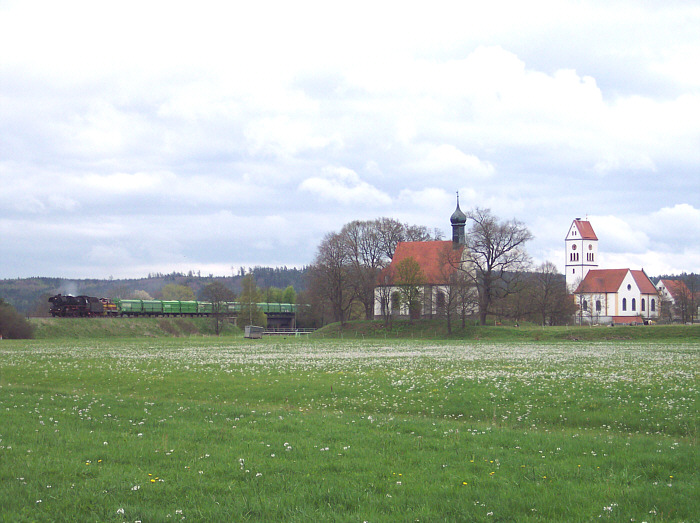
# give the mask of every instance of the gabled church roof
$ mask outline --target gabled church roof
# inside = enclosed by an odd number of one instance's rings
[[[578,230],[580,238],[586,240],[598,240],[596,235],[590,222],[586,220],[582,220],[577,218],[573,222],[576,226]]]
[[[631,273],[634,280],[641,294],[657,294],[657,291],[653,284],[643,270],[617,269],[595,269],[588,271],[584,279],[579,285],[574,293],[614,293],[618,292],[627,274]]]
[[[399,242],[397,246],[389,268],[390,271],[398,265],[403,259],[412,258],[419,264],[426,278],[425,284],[446,284],[450,275],[457,270],[453,265],[461,258],[464,246],[460,245],[455,249],[452,241],[425,241],[421,242]],[[383,273],[380,277],[380,285],[384,284]],[[447,254],[452,258],[453,262],[446,258]]]

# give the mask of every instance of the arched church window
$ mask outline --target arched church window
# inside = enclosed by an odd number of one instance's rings
[[[653,297],[651,300],[651,310],[652,312],[655,311],[655,300]]]
[[[645,301],[642,297],[641,302],[641,311],[645,311]]]
[[[632,311],[636,311],[636,299],[634,298],[632,298],[631,303],[631,309]]]
[[[596,312],[600,312],[601,310],[601,302],[600,300],[596,300],[596,306],[595,304],[596,310]]]
[[[586,300],[583,300],[582,308],[584,312],[588,310],[588,305]]]
[[[627,302],[626,298],[623,298],[622,301],[622,310],[625,311],[627,310]]]

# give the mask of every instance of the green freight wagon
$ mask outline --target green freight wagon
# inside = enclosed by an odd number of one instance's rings
[[[148,315],[163,315],[163,302],[158,300],[143,300],[143,314]]]
[[[121,300],[117,299],[114,303],[117,305],[118,311],[121,315],[127,315],[127,316],[140,314],[143,313],[143,300],[133,300],[125,299]]]
[[[211,303],[207,302],[194,302],[197,303],[197,313],[201,315],[208,315],[212,313],[213,308]]]
[[[198,311],[197,301],[162,301],[163,313],[165,315],[196,315]]]

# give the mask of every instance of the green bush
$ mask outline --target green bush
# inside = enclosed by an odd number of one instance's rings
[[[0,298],[0,337],[10,339],[27,339],[33,337],[33,327],[25,318],[16,311],[14,307]]]

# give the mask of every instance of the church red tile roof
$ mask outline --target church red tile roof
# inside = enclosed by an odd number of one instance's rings
[[[646,274],[643,270],[630,270],[642,294],[658,294],[658,292],[653,284]]]
[[[584,279],[579,285],[574,293],[614,293],[619,291],[621,284],[629,271],[632,275],[634,280],[641,294],[658,294],[656,289],[643,270],[617,269],[596,269],[589,271]]]
[[[458,260],[462,253],[464,247],[460,246],[457,250],[453,250],[453,241],[427,241],[423,242],[398,242],[390,267],[395,268],[398,263],[407,258],[412,258],[416,260],[420,266],[426,278],[426,284],[442,284],[447,283],[447,278],[456,270],[446,258],[446,253],[452,253],[453,260]],[[380,282],[383,282],[383,275],[380,275]]]
[[[576,224],[579,234],[582,239],[589,240],[598,240],[598,239],[594,231],[590,222],[578,219],[573,221]]]

